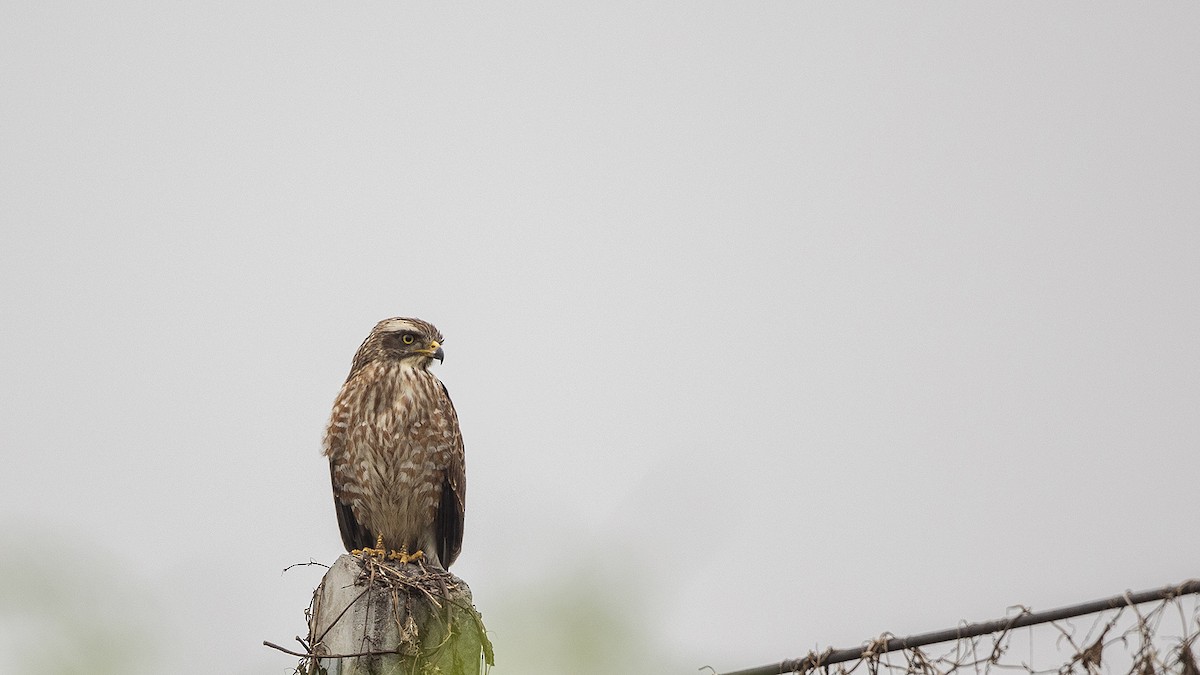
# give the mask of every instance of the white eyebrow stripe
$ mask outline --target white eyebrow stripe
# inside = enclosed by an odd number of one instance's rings
[[[417,326],[409,321],[396,319],[391,319],[383,322],[383,324],[380,328],[386,331],[392,332],[404,330],[409,330],[413,332],[422,333],[423,331]]]

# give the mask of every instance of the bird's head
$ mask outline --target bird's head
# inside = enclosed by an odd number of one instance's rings
[[[428,368],[434,358],[440,362],[445,358],[441,345],[443,337],[436,327],[420,319],[395,317],[383,320],[378,323],[364,341],[355,356],[352,373],[357,371],[368,362],[376,360],[384,360],[406,362],[416,368]]]

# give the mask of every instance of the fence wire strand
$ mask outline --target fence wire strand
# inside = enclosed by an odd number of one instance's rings
[[[886,633],[857,648],[825,651],[763,667],[730,672],[724,675],[784,675],[791,672],[806,675],[1009,675],[1014,672],[1029,675],[1200,675],[1194,650],[1200,646],[1200,580],[1192,580],[1176,586],[1119,596],[1039,613],[1019,605],[1011,616],[994,621],[974,624],[962,623],[955,628],[901,638]]]

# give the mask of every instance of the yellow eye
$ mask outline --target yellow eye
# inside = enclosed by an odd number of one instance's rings
[[[415,339],[413,335],[409,334],[405,334],[402,338],[402,342],[407,345],[414,343]]]

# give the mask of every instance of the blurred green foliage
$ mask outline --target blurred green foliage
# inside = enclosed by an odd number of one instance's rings
[[[654,626],[644,589],[622,572],[626,564],[620,563],[612,568],[586,566],[572,570],[567,574],[517,588],[479,608],[483,615],[496,650],[496,665],[491,675],[514,673],[529,675],[569,673],[580,675],[623,673],[693,672],[695,665],[671,663],[668,655],[656,645]]]
[[[0,550],[0,650],[3,654],[4,672],[43,675],[105,674],[150,672],[149,666],[159,658],[154,640],[148,639],[153,632],[145,622],[154,602],[140,588],[126,582],[115,565],[94,553],[82,554],[78,551],[40,541],[31,546],[3,546]]]
[[[47,675],[158,674],[167,663],[175,673],[211,672],[212,664],[191,660],[179,663],[168,636],[186,635],[197,616],[171,611],[154,592],[109,555],[84,548],[72,550],[49,544],[44,538],[12,537],[4,530],[0,554],[0,673]],[[549,577],[475,594],[477,603],[495,647],[496,663],[489,675],[595,674],[695,672],[695,664],[673,660],[660,646],[647,591],[620,561],[611,567],[585,562]],[[242,662],[238,655],[245,649],[261,650],[261,635],[250,635],[243,644],[220,646],[227,672],[287,675],[297,662],[287,655],[271,655],[267,668]],[[188,645],[188,654],[196,653],[195,645]]]

